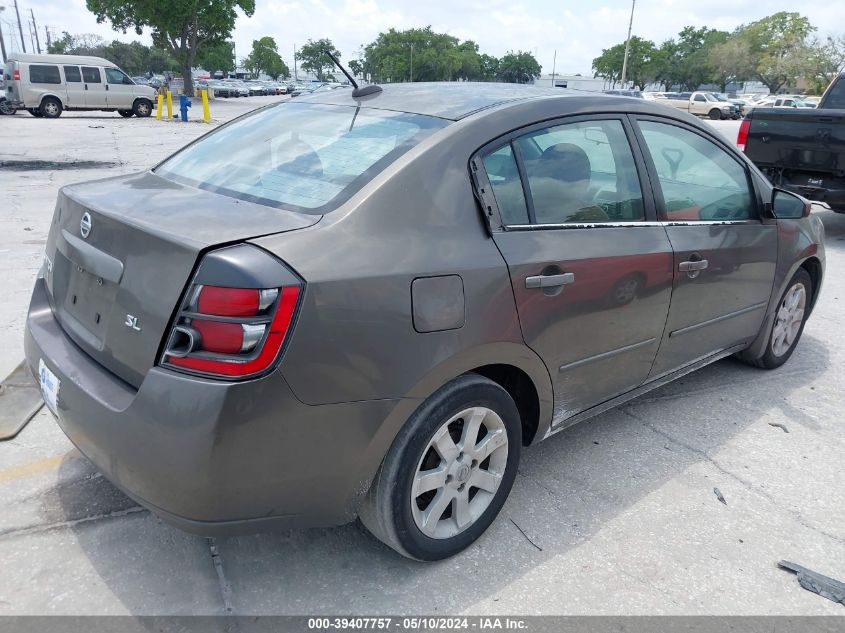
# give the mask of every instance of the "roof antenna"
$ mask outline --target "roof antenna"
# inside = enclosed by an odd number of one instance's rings
[[[343,73],[347,78],[353,87],[352,97],[356,98],[378,93],[382,91],[381,87],[375,84],[371,84],[362,88],[360,88],[353,77],[341,64],[335,55],[327,49],[323,49],[333,62]]]

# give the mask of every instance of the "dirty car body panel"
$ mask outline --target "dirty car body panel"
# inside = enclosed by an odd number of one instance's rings
[[[742,230],[759,229],[757,238],[736,241],[715,224],[699,226],[725,280],[734,269],[754,271],[752,303],[762,303],[740,335],[708,345],[694,358],[673,358],[662,373],[653,371],[668,338],[667,325],[679,287],[677,251],[686,238],[675,234],[658,190],[658,175],[637,132],[637,116],[657,118],[713,138],[695,118],[638,100],[508,86],[415,84],[386,86],[382,93],[353,100],[350,91],[333,91],[297,99],[294,107],[343,119],[345,128],[388,120],[392,139],[409,123],[424,131],[397,154],[376,157],[386,134],[369,135],[365,152],[352,143],[339,154],[300,152],[292,160],[312,178],[344,183],[327,203],[322,189],[274,179],[271,195],[295,195],[298,204],[262,199],[251,174],[228,184],[197,180],[174,168],[223,139],[225,125],[149,172],[63,188],[59,196],[43,269],[35,285],[26,330],[26,360],[36,376],[41,362],[59,379],[56,418],[69,439],[124,491],[181,528],[203,533],[226,533],[294,526],[332,526],[352,520],[400,430],[427,399],[457,377],[475,372],[516,388],[525,445],[691,368],[745,347],[761,355],[780,296],[794,271],[812,257],[823,271],[822,234],[815,217],[781,221],[764,215],[772,187],[752,165],[734,149],[723,146],[747,173],[755,217]],[[629,146],[631,166],[624,177],[635,202],[614,197],[622,176],[589,190],[601,203],[598,215],[633,209],[637,219],[542,226],[528,221],[521,227],[505,221],[483,162],[484,153],[540,127],[596,120],[612,120]],[[174,325],[202,318],[193,294],[210,285],[250,289],[269,288],[266,275],[249,273],[259,262],[299,291],[276,355],[263,371],[242,379],[214,375],[201,364],[173,365]],[[274,139],[260,121],[294,105],[282,104],[232,122]],[[254,325],[276,327],[260,306],[254,317],[219,316],[214,323]],[[363,175],[350,176],[350,149],[375,157]],[[575,279],[556,289],[525,279],[567,274]],[[716,274],[699,280],[715,289],[725,282]],[[267,153],[293,151],[291,139]],[[201,352],[202,360],[217,363],[215,353]],[[719,297],[707,295],[708,309],[714,310]]]

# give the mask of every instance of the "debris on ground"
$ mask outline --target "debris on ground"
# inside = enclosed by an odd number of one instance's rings
[[[823,575],[797,564],[783,560],[778,562],[778,566],[782,568],[796,573],[798,581],[803,588],[819,595],[827,599],[845,606],[845,583]]]
[[[510,518],[511,523],[514,525],[530,544],[534,546],[538,551],[543,551],[541,547],[536,544],[514,520]]]
[[[727,503],[724,497],[720,491],[719,489],[714,487],[713,491],[716,497],[722,504],[727,505]]]
[[[785,433],[789,433],[788,429],[784,424],[776,422],[767,422],[770,426],[782,429]]]
[[[41,408],[43,403],[40,391],[24,360],[16,368],[0,385],[0,441],[11,439],[15,437]]]

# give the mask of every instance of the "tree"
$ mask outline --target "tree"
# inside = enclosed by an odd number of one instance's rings
[[[340,60],[341,55],[329,38],[324,38],[316,41],[309,39],[307,43],[300,48],[296,53],[296,59],[301,62],[301,68],[306,71],[314,73],[318,81],[323,81],[329,77],[333,77],[330,72],[334,67],[334,63],[326,53],[327,49]]]
[[[806,18],[795,12],[786,12],[782,11],[739,28],[735,36],[747,44],[753,69],[751,75],[769,88],[770,92],[775,93],[787,84],[794,84],[802,73],[804,65],[803,55],[806,54],[806,39],[815,29]]]
[[[721,92],[726,92],[727,84],[746,81],[753,74],[753,66],[750,61],[751,55],[748,43],[736,37],[733,37],[712,48],[709,53],[709,60],[712,71],[713,82],[719,84]]]
[[[824,41],[814,38],[806,47],[800,58],[804,59],[802,73],[808,83],[810,91],[816,94],[821,94],[836,76],[845,70],[845,36],[828,36]]]
[[[84,55],[102,57],[114,63],[131,75],[136,75],[150,73],[157,73],[178,68],[176,63],[167,52],[161,49],[147,46],[137,41],[127,43],[115,40],[108,44],[99,36],[90,34],[72,35],[64,31],[61,37],[54,40],[48,48],[48,53],[55,54],[63,54]]]
[[[498,80],[511,83],[529,83],[540,76],[541,72],[541,67],[534,56],[529,52],[518,51],[517,53],[510,51],[499,60],[497,76]]]
[[[626,80],[630,81],[642,91],[648,83],[656,79],[657,71],[654,61],[657,50],[653,42],[633,35],[630,40],[629,54],[626,70]],[[624,58],[625,44],[624,42],[603,50],[601,55],[593,60],[594,77],[603,77],[613,85],[620,81]]]
[[[273,37],[265,36],[258,40],[254,40],[252,51],[244,61],[244,66],[257,76],[262,72],[277,80],[279,76],[289,76],[289,69],[279,55],[277,46]]]
[[[167,50],[179,65],[184,83],[184,92],[188,95],[193,95],[193,84],[191,71],[203,49],[230,39],[238,8],[247,16],[251,16],[255,9],[255,0],[197,0],[182,2],[164,2],[160,0],[134,0],[130,3],[123,0],[86,0],[86,5],[96,16],[98,23],[111,22],[113,28],[125,32],[131,28],[140,36],[145,28],[151,28],[154,44]]]
[[[212,45],[203,48],[197,58],[197,63],[211,73],[222,71],[226,77],[231,72],[235,70],[235,65],[234,44],[230,41],[221,41]]]

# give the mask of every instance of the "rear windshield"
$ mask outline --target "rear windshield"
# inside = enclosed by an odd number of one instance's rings
[[[834,82],[825,96],[824,107],[826,109],[845,109],[845,75],[840,75]]]
[[[156,173],[170,179],[232,197],[308,213],[324,213],[347,199],[387,166],[422,140],[449,123],[445,120],[413,114],[343,106],[332,106],[290,102],[259,110],[230,123],[186,148],[156,168]]]

